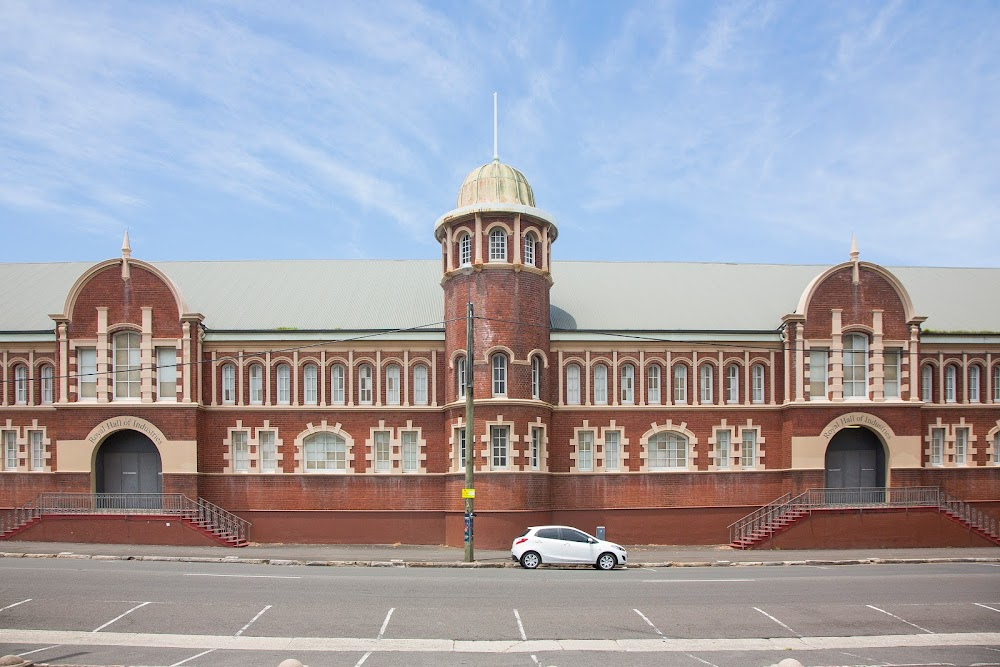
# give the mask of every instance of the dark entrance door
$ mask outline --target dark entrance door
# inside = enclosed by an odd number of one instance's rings
[[[885,487],[885,456],[881,442],[873,432],[864,427],[844,428],[834,436],[827,449],[825,460],[826,477],[825,486],[829,489]]]
[[[162,494],[162,471],[159,453],[152,441],[144,435],[135,431],[126,430],[117,432],[108,437],[98,452],[95,468],[97,493]]]

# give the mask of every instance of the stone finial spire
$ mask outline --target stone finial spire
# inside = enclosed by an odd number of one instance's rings
[[[130,273],[129,260],[131,256],[131,251],[128,231],[126,230],[123,240],[121,249],[122,255],[122,280],[127,282],[130,278]]]
[[[859,284],[860,280],[859,267],[859,253],[857,245],[856,236],[852,233],[850,256],[850,260],[853,264],[853,284]]]

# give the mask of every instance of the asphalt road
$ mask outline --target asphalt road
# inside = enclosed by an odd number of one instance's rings
[[[292,656],[310,667],[461,665],[540,667],[662,665],[737,667],[774,664],[789,656],[807,665],[1000,665],[1000,566],[986,563],[891,565],[633,569],[604,572],[576,569],[453,569],[318,567],[47,559],[5,559],[0,562],[0,655],[16,654],[49,664],[221,667],[254,665],[273,666]]]

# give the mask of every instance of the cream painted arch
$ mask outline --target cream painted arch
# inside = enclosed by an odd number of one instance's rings
[[[879,265],[868,262],[857,262],[858,270],[868,270],[884,278],[893,287],[901,301],[904,309],[904,319],[909,324],[916,318],[912,301],[908,292],[899,279],[892,273]],[[853,269],[855,262],[848,261],[829,268],[814,278],[807,286],[803,292],[794,313],[805,316],[810,302],[817,289],[830,276],[845,269]]]
[[[193,440],[169,440],[155,424],[143,418],[127,415],[123,415],[108,419],[95,426],[83,440],[58,440],[57,446],[58,472],[70,472],[93,473],[98,450],[108,436],[119,431],[132,430],[140,433],[149,438],[157,449],[161,460],[161,471],[165,474],[188,474],[197,473],[197,443]]]
[[[885,456],[886,486],[890,484],[892,469],[922,468],[922,435],[900,435],[895,433],[888,423],[875,415],[865,412],[853,412],[843,414],[827,423],[816,436],[797,436],[792,438],[792,469],[806,469],[821,470],[825,469],[825,458],[827,449],[834,436],[845,428],[864,427],[875,433],[882,445]]]
[[[72,313],[79,295],[90,280],[99,273],[109,268],[120,266],[123,258],[115,258],[96,264],[83,273],[72,286],[67,296],[63,313],[50,316],[55,320],[68,320]],[[183,319],[192,315],[178,286],[164,273],[152,264],[139,260],[128,258],[129,264],[145,269],[161,280],[171,293],[174,298],[178,311],[179,318]]]

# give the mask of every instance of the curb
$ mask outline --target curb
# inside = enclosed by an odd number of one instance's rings
[[[0,558],[47,558],[106,561],[138,561],[161,562],[208,563],[255,565],[332,567],[497,569],[521,567],[512,561],[494,562],[431,561],[377,560],[337,560],[323,561],[311,560],[226,557],[101,555],[66,553],[53,554],[17,553],[0,552]],[[899,564],[1000,563],[1000,557],[882,558],[873,558],[822,560],[731,561],[724,560],[702,561],[631,562],[623,569],[654,568],[736,567],[784,566],[829,566]],[[591,569],[589,565],[571,566],[581,569]]]

